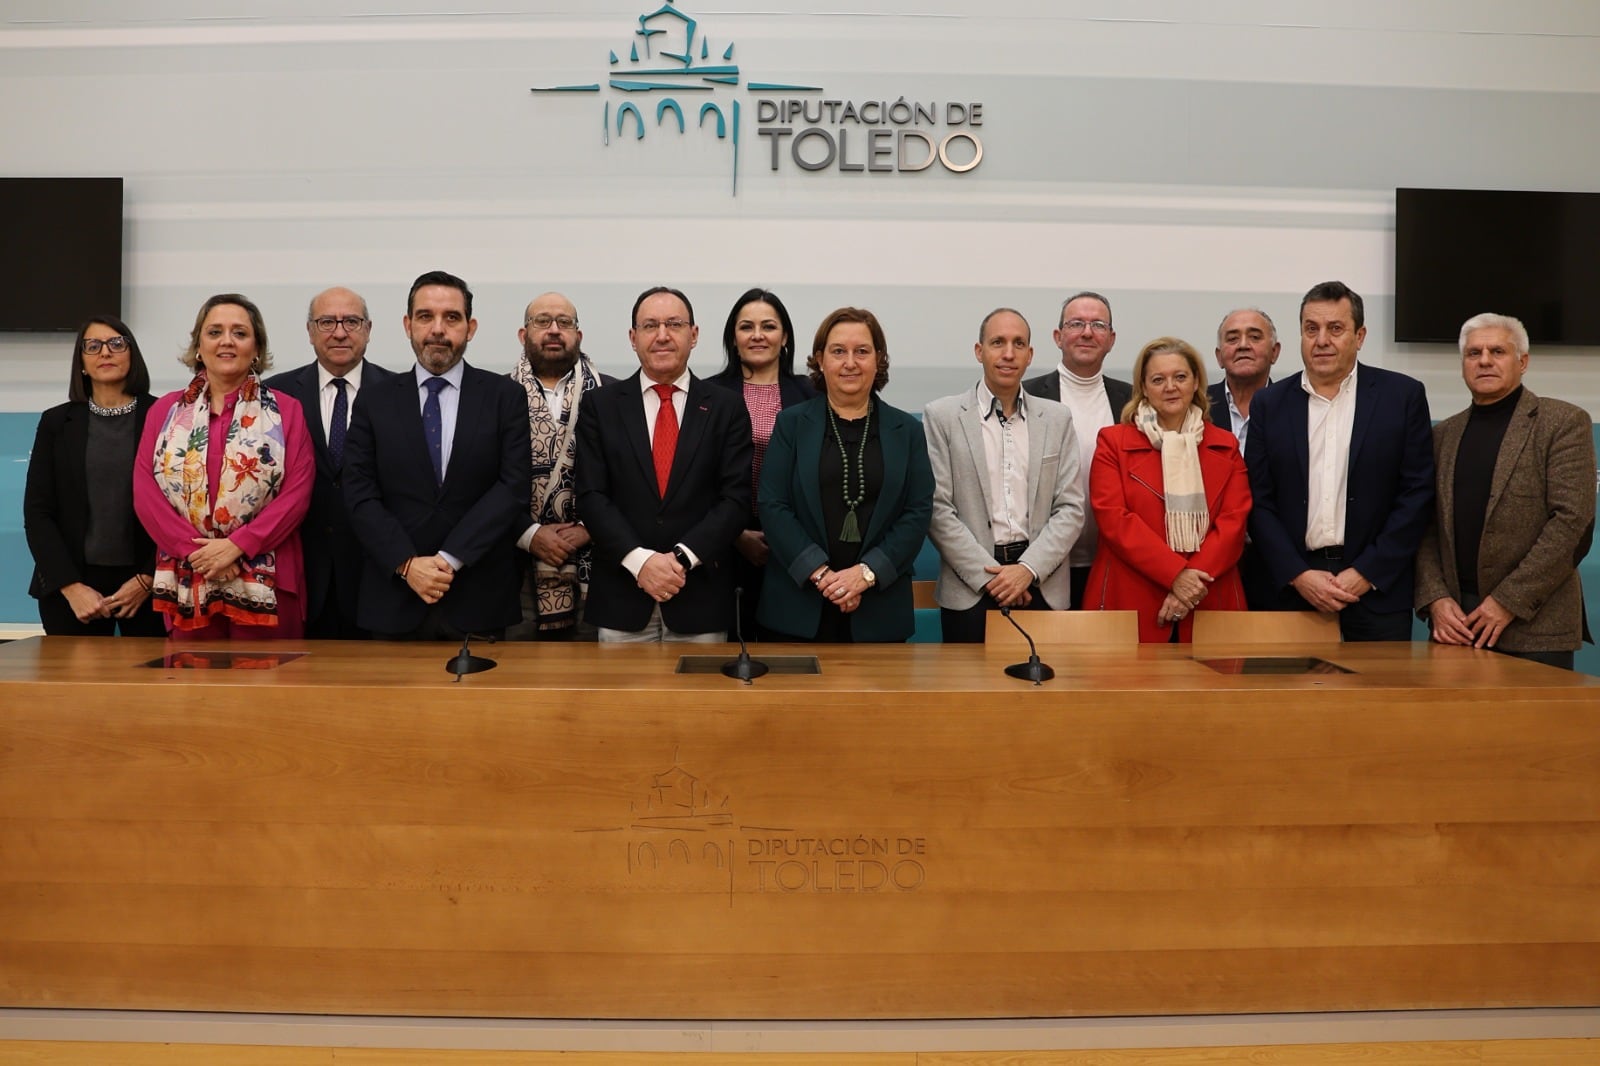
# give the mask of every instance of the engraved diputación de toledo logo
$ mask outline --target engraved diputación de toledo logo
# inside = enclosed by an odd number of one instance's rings
[[[793,826],[755,824],[737,818],[731,796],[686,769],[676,758],[669,767],[653,774],[630,804],[628,823],[579,831],[621,831],[625,869],[629,878],[665,890],[726,892],[730,907],[742,893],[850,893],[911,892],[922,888],[927,879],[927,843],[923,837],[859,832],[808,832]]]
[[[621,52],[610,50],[607,81],[531,87],[533,94],[601,94],[601,139],[608,146],[614,136],[643,140],[651,129],[681,136],[700,136],[728,153],[731,192],[737,195],[747,107],[739,93],[755,94],[755,130],[773,172],[786,161],[805,172],[908,174],[938,169],[960,175],[974,170],[984,158],[978,131],[983,122],[983,103],[930,101],[909,98],[857,100],[827,99],[821,86],[745,79],[733,43],[714,42],[697,19],[680,9],[672,0],[642,15]]]

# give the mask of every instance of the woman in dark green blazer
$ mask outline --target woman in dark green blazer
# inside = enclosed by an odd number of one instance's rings
[[[923,431],[916,418],[885,403],[877,393],[888,381],[888,354],[881,325],[871,311],[843,307],[826,317],[817,331],[808,365],[812,382],[824,395],[784,410],[776,420],[761,474],[758,505],[770,552],[757,619],[767,639],[830,642],[900,642],[915,630],[911,568],[928,532],[934,484]]]

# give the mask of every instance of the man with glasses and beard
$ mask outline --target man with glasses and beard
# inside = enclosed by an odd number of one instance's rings
[[[575,494],[576,428],[587,398],[595,389],[614,380],[597,372],[581,350],[582,335],[575,306],[562,294],[551,292],[536,297],[526,308],[523,327],[517,332],[524,351],[511,376],[526,392],[532,467],[530,523],[517,540],[517,547],[533,556],[521,589],[523,621],[506,633],[509,639],[538,640],[594,639],[596,629],[582,620],[583,601],[589,586],[592,556],[589,532],[578,519]]]
[[[410,289],[404,326],[418,361],[410,370],[368,387],[355,409],[347,442],[344,487],[352,524],[368,555],[359,596],[359,624],[385,639],[460,640],[469,633],[496,636],[521,620],[516,536],[528,519],[531,476],[525,395],[510,379],[466,365],[462,357],[476,329],[470,288],[459,278],[439,270],[420,275]]]

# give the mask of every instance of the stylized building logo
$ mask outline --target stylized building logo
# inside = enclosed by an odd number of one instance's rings
[[[533,87],[533,94],[603,93],[602,141],[609,146],[613,135],[643,140],[648,130],[705,137],[728,151],[732,193],[737,195],[746,108],[738,93],[755,94],[755,134],[767,143],[763,155],[773,172],[782,169],[785,160],[801,171],[910,174],[939,169],[956,175],[971,172],[984,158],[978,131],[983,121],[983,103],[930,101],[906,98],[860,101],[822,98],[825,90],[818,86],[744,80],[733,43],[715,44],[696,19],[677,8],[675,0],[666,0],[658,9],[639,16],[623,62],[615,49],[609,53],[610,70],[605,87],[598,83]]]
[[[735,57],[735,45],[729,42],[714,60],[711,38],[700,31],[699,21],[676,8],[674,0],[667,0],[660,8],[638,17],[639,26],[627,48],[629,58],[624,64],[613,49],[609,55],[610,71],[602,115],[602,139],[608,145],[613,134],[621,138],[631,126],[635,140],[646,137],[646,114],[630,96],[639,95],[654,101],[654,126],[676,127],[678,135],[688,134],[686,115],[678,97],[688,98],[691,112],[697,113],[696,129],[705,130],[710,119],[715,139],[729,148],[732,191],[737,194],[743,106],[736,94],[743,78]],[[761,92],[821,92],[820,87],[759,82],[750,82],[746,89]],[[533,93],[602,93],[600,83],[532,88]]]

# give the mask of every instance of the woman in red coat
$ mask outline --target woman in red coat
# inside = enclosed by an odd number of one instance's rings
[[[1207,610],[1246,610],[1237,566],[1245,541],[1246,521],[1251,505],[1247,471],[1234,435],[1210,423],[1203,363],[1197,351],[1183,340],[1162,337],[1146,345],[1134,362],[1132,399],[1122,413],[1120,423],[1100,431],[1090,476],[1090,498],[1100,535],[1083,609],[1137,610],[1141,642],[1188,642],[1191,638],[1192,610],[1203,602]]]

